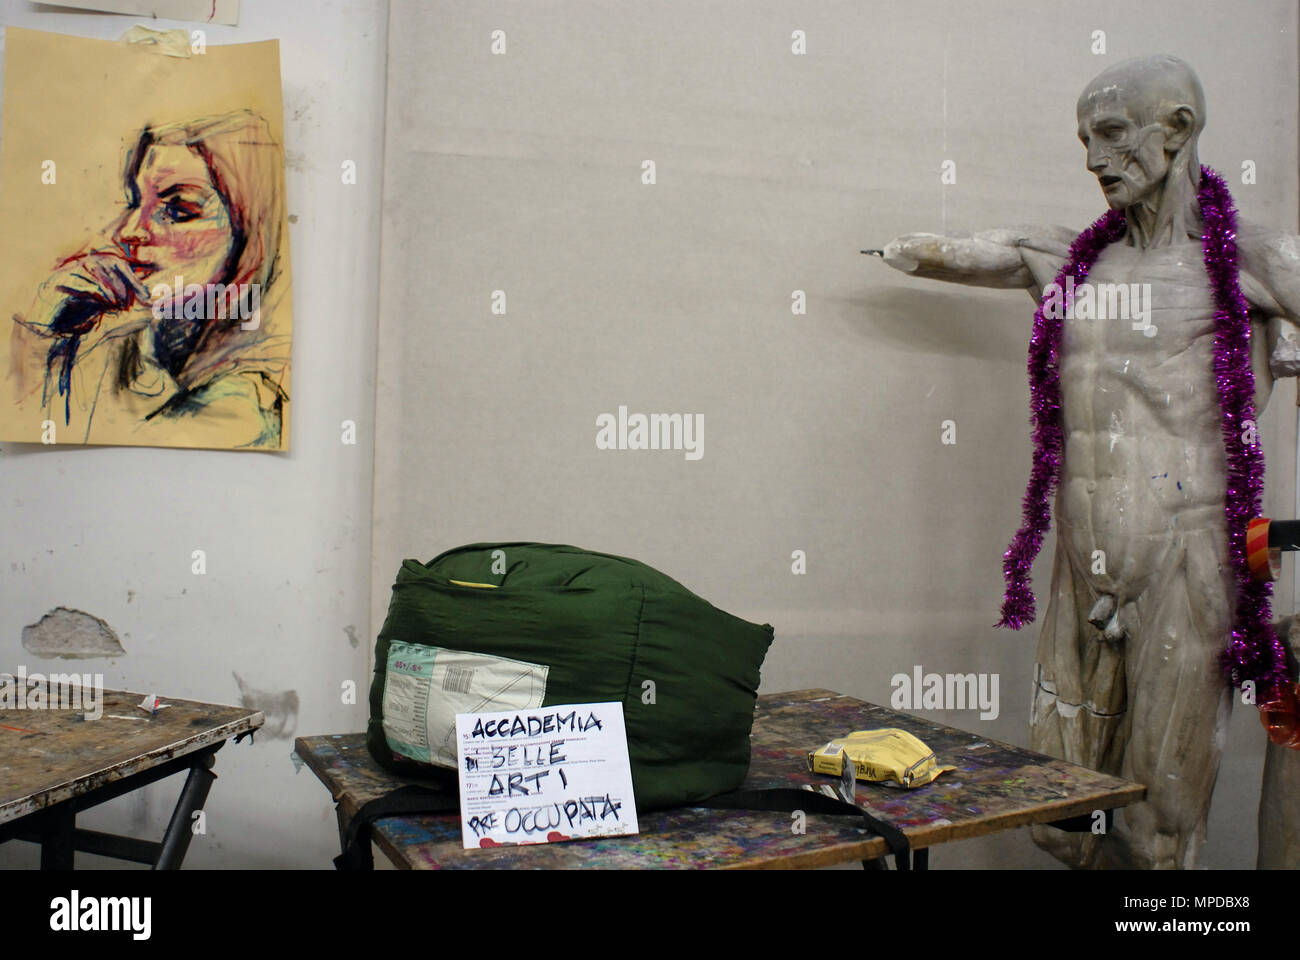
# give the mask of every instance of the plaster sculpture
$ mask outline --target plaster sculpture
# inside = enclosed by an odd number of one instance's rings
[[[1095,309],[1064,317],[1059,368],[1063,444],[1055,508],[1057,535],[1050,596],[1039,639],[1030,736],[1032,749],[1147,784],[1147,800],[1120,812],[1109,835],[1070,834],[1046,827],[1034,828],[1034,841],[1062,861],[1077,867],[1192,868],[1204,836],[1233,693],[1218,662],[1232,627],[1238,587],[1229,564],[1225,512],[1227,460],[1214,368],[1215,308],[1203,253],[1197,140],[1207,117],[1203,93],[1192,68],[1174,57],[1158,56],[1117,64],[1091,81],[1077,101],[1078,133],[1110,209],[1124,212],[1125,234],[1104,248],[1086,278],[1102,302],[1109,284],[1145,298],[1149,314],[1107,318]],[[1039,301],[1066,262],[1077,233],[1061,226],[996,229],[964,237],[912,234],[895,239],[879,252],[887,264],[914,277],[1029,291]],[[1300,237],[1242,224],[1238,229],[1239,285],[1249,306],[1251,367],[1255,375],[1255,410],[1262,411],[1275,376],[1295,376],[1300,368],[1293,324],[1300,315]]]

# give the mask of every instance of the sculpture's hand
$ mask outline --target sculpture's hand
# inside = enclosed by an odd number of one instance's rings
[[[916,276],[974,285],[1004,288],[1027,288],[1032,282],[1013,231],[990,231],[976,235],[916,233],[899,237],[886,245],[883,252],[885,262],[896,269]]]
[[[1281,317],[1271,317],[1266,328],[1267,341],[1269,345],[1269,368],[1274,378],[1300,376],[1300,343],[1297,339],[1297,329],[1295,324]]]
[[[861,253],[879,257],[891,266],[905,272],[913,272],[919,263],[902,252],[901,239],[892,242],[882,249],[869,249],[860,251]]]
[[[921,262],[909,253],[910,248],[923,243],[935,236],[930,234],[912,234],[890,241],[883,249],[880,255],[885,263],[898,270],[909,273],[915,272]]]

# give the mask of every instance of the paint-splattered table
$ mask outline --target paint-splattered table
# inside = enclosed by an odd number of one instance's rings
[[[1091,823],[1093,813],[1135,803],[1145,795],[1141,785],[826,690],[807,690],[758,697],[752,736],[752,763],[742,790],[829,784],[832,778],[807,773],[806,752],[854,730],[897,726],[927,742],[943,763],[957,767],[929,785],[908,791],[859,782],[857,801],[875,817],[903,829],[922,868],[930,846],[1038,823],[1057,823],[1076,829]],[[515,847],[463,850],[458,815],[392,817],[374,822],[370,836],[395,865],[406,868],[812,868],[853,861],[876,865],[889,851],[883,838],[867,833],[857,818],[809,813],[803,834],[794,832],[790,813],[687,808],[639,814],[639,835]],[[361,805],[415,780],[394,776],[377,765],[366,751],[363,734],[298,738],[296,753],[329,788],[338,805],[340,836]]]
[[[104,690],[96,706],[93,696],[88,703],[77,687],[50,686],[46,679],[47,698],[36,710],[30,707],[38,702],[29,696],[24,709],[0,709],[0,842],[19,839],[41,843],[41,869],[72,869],[76,850],[151,865],[158,869],[179,869],[192,835],[192,815],[202,808],[213,779],[214,754],[229,739],[242,737],[263,725],[263,713],[248,708],[160,698],[165,707],[152,716],[138,707],[144,694]],[[172,775],[189,771],[162,842],[153,842],[75,828],[76,813]]]

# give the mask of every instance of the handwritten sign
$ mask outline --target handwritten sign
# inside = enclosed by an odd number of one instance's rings
[[[464,845],[466,849],[513,844],[534,844],[585,837],[638,833],[638,827],[621,702],[549,706],[526,710],[456,715],[460,795]]]

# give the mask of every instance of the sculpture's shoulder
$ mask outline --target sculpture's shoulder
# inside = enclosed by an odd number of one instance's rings
[[[1272,270],[1281,268],[1291,272],[1300,267],[1300,236],[1284,230],[1246,221],[1239,221],[1236,242],[1243,266],[1247,260],[1254,265]]]
[[[1236,239],[1243,290],[1250,301],[1271,311],[1279,304],[1293,313],[1300,303],[1300,237],[1290,232],[1244,221],[1239,221]]]
[[[1068,258],[1071,247],[1078,233],[1065,226],[1040,224],[1007,228],[999,232],[1005,235],[1004,242],[1019,249],[1021,259],[1032,280],[1030,292],[1037,300],[1041,295],[1042,289],[1055,277]]]
[[[1010,245],[1059,258],[1063,260],[1068,256],[1070,247],[1080,232],[1065,226],[1036,224],[1038,225],[1020,225],[993,232],[1004,234]]]

